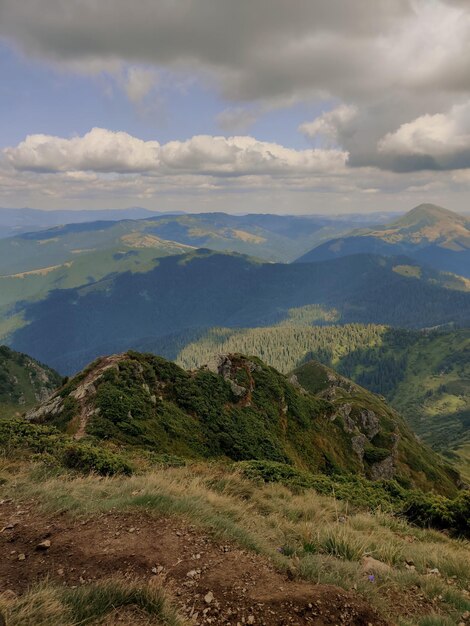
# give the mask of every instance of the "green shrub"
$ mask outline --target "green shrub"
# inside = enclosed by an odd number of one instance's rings
[[[367,446],[364,451],[364,460],[369,464],[373,464],[378,463],[384,460],[389,457],[391,453],[389,449],[376,447],[372,446]]]
[[[132,466],[121,456],[108,450],[100,448],[84,443],[70,443],[65,446],[62,455],[62,462],[65,467],[86,472],[95,472],[102,475],[112,475],[120,473],[128,475],[132,473]]]
[[[313,488],[317,493],[348,501],[353,506],[370,510],[381,508],[405,517],[411,522],[422,527],[431,527],[441,530],[446,530],[455,535],[470,537],[470,491],[461,492],[454,500],[435,494],[427,494],[417,490],[407,489],[394,480],[371,481],[351,474],[335,475],[314,474],[301,471],[289,465],[267,461],[248,461],[235,464],[248,479],[279,483],[291,488],[298,489]]]
[[[444,530],[449,530],[455,534],[466,536],[470,536],[470,492],[463,492],[453,499],[449,499],[438,495],[414,492],[407,500],[403,509],[403,513],[409,521],[421,526],[428,526]]]

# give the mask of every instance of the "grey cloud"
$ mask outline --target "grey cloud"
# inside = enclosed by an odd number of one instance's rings
[[[76,67],[107,68],[123,62],[137,68],[140,63],[182,74],[189,72],[216,85],[224,97],[234,104],[218,117],[221,128],[233,130],[246,128],[253,119],[250,106],[255,109],[313,99],[334,99],[357,109],[357,117],[338,125],[335,141],[349,153],[349,165],[354,168],[371,165],[398,170],[443,167],[430,155],[396,157],[377,150],[378,142],[388,133],[425,114],[436,114],[447,110],[459,99],[470,98],[470,4],[464,0],[288,0],[121,0],[0,0],[0,34],[31,54]],[[131,74],[127,86],[130,97],[139,100],[151,87],[150,74]],[[445,168],[460,162],[449,158]]]

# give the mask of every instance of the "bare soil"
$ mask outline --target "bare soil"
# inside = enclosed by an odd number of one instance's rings
[[[358,595],[335,587],[296,581],[275,570],[265,558],[242,549],[231,543],[222,544],[183,520],[131,513],[113,512],[86,519],[77,519],[65,514],[47,517],[39,513],[35,502],[19,505],[13,502],[4,502],[0,507],[0,592],[8,590],[21,594],[32,584],[46,577],[68,586],[80,585],[116,576],[147,581],[159,576],[172,591],[181,612],[195,624],[285,626],[322,625],[386,626],[386,622]],[[128,609],[109,616],[107,624],[147,624],[147,618]],[[39,543],[50,540],[50,547],[40,548]]]

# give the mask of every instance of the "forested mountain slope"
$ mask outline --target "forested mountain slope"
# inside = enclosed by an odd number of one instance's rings
[[[379,323],[415,327],[432,326],[453,323],[466,324],[470,318],[470,293],[447,288],[447,277],[430,270],[422,270],[418,276],[395,270],[403,267],[404,260],[362,255],[315,264],[264,264],[243,256],[223,254],[201,250],[187,255],[159,259],[155,267],[146,273],[121,274],[81,288],[55,291],[42,301],[27,304],[15,314],[17,322],[24,325],[9,336],[9,343],[16,349],[25,350],[64,373],[76,371],[95,356],[135,347],[143,339],[163,336],[191,328],[195,329],[216,326],[267,326],[289,318],[291,309],[315,304],[308,312],[320,321]]]

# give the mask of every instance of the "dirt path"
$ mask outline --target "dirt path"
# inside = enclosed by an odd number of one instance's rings
[[[69,586],[83,584],[112,576],[120,576],[145,580],[159,575],[174,591],[181,611],[196,624],[231,625],[235,626],[249,624],[270,626],[305,625],[324,625],[385,626],[385,622],[358,596],[334,587],[292,581],[272,568],[267,560],[229,543],[222,545],[194,527],[174,518],[158,518],[144,514],[109,513],[85,520],[75,520],[64,514],[48,518],[37,513],[35,503],[19,506],[12,502],[4,502],[0,507],[0,591],[10,590],[20,594],[31,584],[47,576]],[[50,541],[50,547],[37,548],[44,539]],[[108,623],[127,623],[119,619]]]

